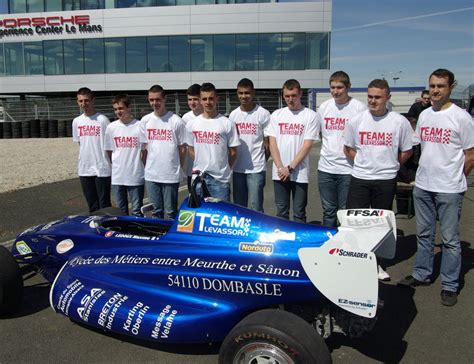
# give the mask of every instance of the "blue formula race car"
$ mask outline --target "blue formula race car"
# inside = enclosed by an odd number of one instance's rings
[[[259,213],[209,197],[199,197],[194,190],[181,206],[175,221],[124,216],[70,216],[58,221],[30,228],[18,236],[10,252],[0,246],[0,315],[9,314],[20,304],[23,286],[22,269],[32,266],[51,283],[50,304],[55,311],[83,324],[140,339],[168,343],[205,343],[222,342],[219,355],[219,363],[330,363],[331,358],[324,340],[335,332],[357,337],[371,330],[379,307],[376,255],[387,258],[393,257],[395,252],[396,228],[393,212],[382,210],[344,210],[337,213],[341,226],[337,229],[293,222]]]

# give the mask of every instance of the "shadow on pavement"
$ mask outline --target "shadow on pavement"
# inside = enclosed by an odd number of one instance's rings
[[[334,336],[327,341],[328,347],[332,351],[343,346],[351,347],[372,359],[385,363],[399,363],[403,358],[407,349],[407,343],[404,339],[405,335],[415,318],[418,312],[413,299],[414,290],[381,283],[379,289],[379,294],[384,303],[384,308],[378,311],[378,320],[372,332],[365,337],[358,339],[353,339],[343,336]]]

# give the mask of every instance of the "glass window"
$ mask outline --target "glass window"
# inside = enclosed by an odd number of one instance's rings
[[[44,65],[45,75],[57,75],[64,74],[63,50],[63,46],[62,41],[58,40],[54,41],[43,41],[44,53]]]
[[[125,73],[125,38],[109,38],[104,40],[105,48],[106,73]]]
[[[136,0],[117,0],[117,8],[125,8],[136,7]]]
[[[0,76],[3,76],[5,73],[4,60],[4,56],[3,44],[0,44]]]
[[[136,0],[136,7],[147,7],[156,6],[157,1],[155,0]]]
[[[84,64],[83,41],[81,40],[63,40],[64,52],[64,62],[65,74],[84,74]]]
[[[258,43],[258,36],[255,34],[237,34],[236,37],[236,70],[254,70],[258,69],[257,57]]]
[[[147,61],[146,52],[147,48],[146,41],[146,37],[131,37],[126,39],[126,71],[130,73],[136,73],[147,72]]]
[[[176,5],[193,5],[195,4],[195,0],[176,0]]]
[[[159,6],[174,6],[176,5],[176,1],[174,0],[157,0],[157,1],[156,5]]]
[[[281,48],[282,56],[282,69],[287,70],[296,70],[305,68],[305,33],[282,33],[282,44]]]
[[[196,0],[196,5],[214,4],[215,4],[215,0]]]
[[[105,8],[108,9],[115,8],[115,0],[105,0]]]
[[[329,69],[329,33],[306,33],[306,69]]]
[[[105,69],[104,43],[103,39],[84,39],[83,43],[84,47],[84,72],[87,74],[97,74],[104,73]]]
[[[169,36],[169,71],[173,72],[190,71],[190,53],[189,36]]]
[[[259,64],[259,70],[277,70],[281,69],[281,34],[259,34],[259,46],[258,50]]]
[[[212,71],[213,61],[213,47],[212,36],[208,35],[206,36],[201,35],[197,36],[192,36],[190,41],[191,43],[191,71]]]
[[[49,12],[54,11],[62,11],[62,0],[45,0],[45,11]]]
[[[105,6],[104,1],[105,0],[80,0],[81,4],[81,9],[86,9],[84,10],[93,9],[104,9]]]
[[[65,11],[72,10],[80,10],[80,0],[63,0],[64,4],[64,9]]]
[[[5,61],[5,71],[6,75],[24,75],[23,47],[22,43],[4,43]]]
[[[27,11],[26,0],[9,0],[9,7],[10,13],[26,13]]]
[[[25,75],[38,75],[44,73],[43,64],[43,46],[42,42],[24,42],[24,47]]]
[[[44,10],[44,0],[27,0],[27,11],[30,12],[43,12]]]
[[[148,72],[166,72],[169,70],[168,57],[168,37],[147,37],[147,50]]]
[[[213,40],[214,68],[215,71],[231,71],[235,70],[235,35],[216,35]]]

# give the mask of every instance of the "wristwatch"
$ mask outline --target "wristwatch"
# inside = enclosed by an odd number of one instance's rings
[[[294,169],[291,165],[288,165],[287,168],[290,174],[293,173]]]

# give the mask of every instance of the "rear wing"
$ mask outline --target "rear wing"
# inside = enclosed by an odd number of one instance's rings
[[[396,222],[394,212],[387,210],[365,209],[338,210],[338,218],[341,224],[336,234],[320,247],[302,248],[297,252],[305,272],[313,284],[325,297],[338,306],[350,312],[364,317],[371,318],[376,314],[378,299],[378,283],[376,255],[385,258],[394,258],[396,249]]]

